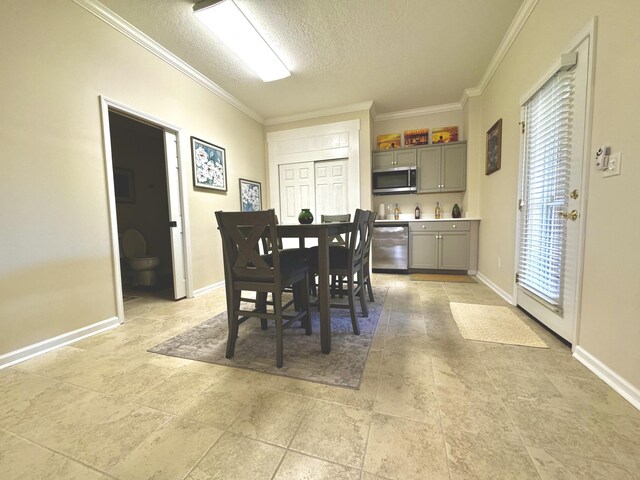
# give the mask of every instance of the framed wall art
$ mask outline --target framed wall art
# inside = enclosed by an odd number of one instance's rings
[[[378,150],[383,150],[397,148],[401,147],[401,133],[395,133],[393,134],[386,134],[377,136],[377,144]]]
[[[225,149],[202,140],[191,136],[194,187],[205,188],[227,192],[226,166],[226,158]]]
[[[487,153],[486,160],[485,175],[489,175],[497,171],[501,168],[501,141],[502,119],[499,119],[487,132]]]
[[[240,178],[239,180],[240,184],[240,194],[241,212],[253,212],[262,210],[261,193],[261,183]]]
[[[458,126],[452,126],[450,127],[445,127],[434,129],[432,131],[432,144],[442,143],[457,142],[458,140]]]

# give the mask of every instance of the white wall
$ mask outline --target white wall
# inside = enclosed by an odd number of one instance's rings
[[[640,298],[637,294],[640,290],[640,227],[635,209],[640,202],[640,163],[638,159],[640,144],[637,115],[640,110],[640,96],[636,94],[640,81],[640,3],[636,0],[621,0],[615,3],[592,0],[570,0],[560,3],[553,0],[540,0],[481,97],[471,99],[467,108],[470,137],[469,169],[479,172],[484,164],[484,134],[499,117],[503,122],[502,169],[490,176],[479,175],[479,200],[481,217],[479,270],[505,292],[512,292],[515,257],[515,227],[520,138],[518,127],[521,98],[548,70],[571,40],[594,16],[598,17],[593,106],[593,124],[590,154],[600,145],[607,144],[623,155],[622,175],[605,179],[590,165],[588,189],[588,209],[581,215],[586,215],[586,237],[583,286],[578,344],[621,377],[640,389]],[[499,255],[503,267],[498,268],[496,260]]]
[[[180,153],[184,168],[191,172],[189,136],[193,135],[226,148],[229,191],[225,194],[188,188],[192,244],[194,289],[202,288],[223,280],[220,238],[215,225],[214,212],[219,209],[239,209],[238,177],[259,181],[265,185],[264,138],[262,126],[71,1],[31,2],[11,0],[3,2],[0,23],[0,63],[4,66],[0,80],[0,154],[2,169],[0,177],[0,220],[3,226],[0,266],[0,355],[14,350],[116,316],[116,310],[99,95],[103,95],[180,127]]]

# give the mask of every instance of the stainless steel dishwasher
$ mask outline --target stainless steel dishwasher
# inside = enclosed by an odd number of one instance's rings
[[[372,271],[408,271],[408,252],[409,232],[408,223],[393,224],[386,224],[374,225],[372,243]]]

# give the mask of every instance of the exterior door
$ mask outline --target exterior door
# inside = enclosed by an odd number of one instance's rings
[[[321,161],[315,162],[315,199],[316,205],[314,215],[318,221],[322,215],[332,215],[349,213],[348,207],[347,182],[347,160],[332,160],[328,161]]]
[[[521,175],[521,187],[519,219],[519,243],[517,285],[517,304],[566,340],[573,344],[577,317],[579,282],[578,273],[582,226],[584,219],[580,208],[586,203],[582,192],[586,119],[588,68],[590,51],[588,37],[577,48],[577,61],[572,70],[573,82],[571,87],[561,87],[560,99],[553,107],[562,112],[561,101],[567,102],[567,113],[561,113],[560,127],[550,129],[546,119],[539,121],[539,133],[530,131],[533,126],[525,121]],[[547,152],[543,161],[532,167],[527,165],[527,156],[541,156],[541,152]],[[547,115],[550,109],[540,109],[539,115]],[[561,154],[567,158],[564,162],[555,161]],[[523,272],[527,272],[527,280],[523,280]],[[542,92],[550,81],[537,92]],[[559,137],[549,140],[550,135]],[[564,133],[556,134],[561,129]]]
[[[177,149],[177,138],[175,133],[165,130],[164,134],[166,165],[168,202],[169,212],[169,224],[172,254],[172,266],[174,290],[174,298],[178,299],[186,297],[186,283],[182,209],[180,201],[179,169]]]
[[[285,224],[298,223],[298,216],[302,208],[310,208],[315,217],[316,213],[315,192],[315,181],[314,162],[304,162],[302,163],[283,164],[279,166],[280,205],[279,222]]]

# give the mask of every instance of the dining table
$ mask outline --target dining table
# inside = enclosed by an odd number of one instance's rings
[[[330,238],[349,232],[354,223],[342,222],[340,223],[283,224],[277,226],[278,236],[282,238],[298,238],[300,247],[305,248],[305,238],[316,238],[318,242],[318,298],[320,322],[321,352],[327,354],[331,352],[331,328],[330,305],[330,265],[329,254]]]

